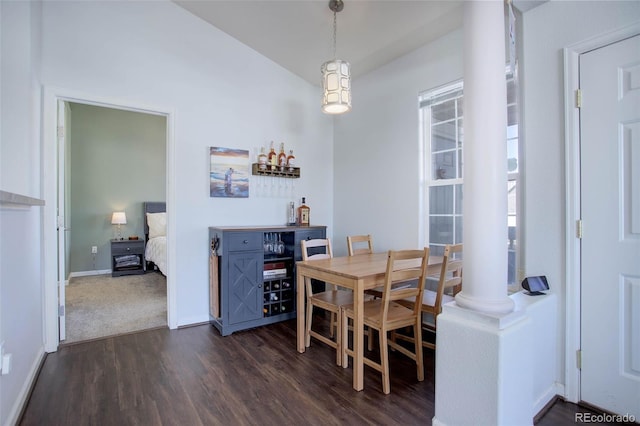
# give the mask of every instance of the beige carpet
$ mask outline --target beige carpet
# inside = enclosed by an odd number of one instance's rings
[[[117,277],[102,275],[71,278],[66,290],[66,338],[64,343],[69,343],[109,336],[167,325],[166,277],[156,271],[142,275],[132,275]]]

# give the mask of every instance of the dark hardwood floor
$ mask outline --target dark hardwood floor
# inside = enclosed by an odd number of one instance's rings
[[[425,381],[417,382],[415,375],[415,365],[402,355],[391,352],[391,395],[382,394],[380,374],[365,366],[365,388],[363,392],[353,391],[351,370],[336,366],[334,350],[314,341],[304,354],[297,353],[295,346],[295,320],[222,336],[209,324],[174,330],[158,329],[65,346],[47,356],[22,417],[20,425],[280,425],[297,424],[320,425],[430,425],[434,414],[434,358],[432,350],[425,350]],[[574,413],[583,408],[559,401],[539,421],[539,426],[575,424]]]

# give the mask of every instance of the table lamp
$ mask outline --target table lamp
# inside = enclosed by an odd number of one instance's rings
[[[111,222],[113,225],[117,225],[117,238],[118,240],[122,240],[121,233],[121,225],[125,224],[127,223],[126,216],[125,212],[113,212]]]

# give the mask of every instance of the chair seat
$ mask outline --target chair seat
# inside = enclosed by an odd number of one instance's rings
[[[413,324],[415,320],[412,309],[410,309],[396,302],[390,302],[388,310],[387,323],[390,329]],[[375,299],[364,302],[364,324],[376,328],[381,328],[381,311],[382,299]],[[354,317],[355,313],[353,303],[342,306],[347,317]]]
[[[373,289],[365,290],[365,294],[378,298],[382,298],[383,287],[378,287]],[[406,282],[393,284],[393,289],[412,287],[416,287],[418,282],[414,280]]]
[[[435,308],[437,293],[433,291],[427,290],[425,289],[423,293],[422,306],[422,311],[429,313],[438,313]],[[409,309],[413,306],[413,300],[409,299],[405,299],[398,302]],[[456,299],[448,294],[443,294],[442,299],[442,304],[448,303],[453,301]]]
[[[313,294],[310,298],[315,305],[332,312],[339,312],[339,307],[344,305],[353,304],[353,293],[348,291],[332,290]]]
[[[425,290],[423,294],[423,301],[422,305],[423,309],[422,310],[426,312],[433,312],[436,301],[437,293],[429,290]],[[452,296],[446,294],[442,294],[442,304],[451,302],[455,300]]]

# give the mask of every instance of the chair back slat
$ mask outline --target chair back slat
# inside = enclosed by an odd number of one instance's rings
[[[327,259],[333,257],[331,242],[329,238],[325,238],[323,239],[319,239],[301,240],[302,261],[313,260]],[[311,278],[305,278],[305,286],[308,294],[312,294]],[[324,253],[319,253],[317,252],[319,248],[324,248]],[[309,251],[313,252],[311,255]]]
[[[463,244],[456,244],[454,245],[447,245],[444,252],[442,265],[437,290],[435,306],[437,313],[440,313],[442,309],[442,301],[445,291],[450,288],[453,288],[453,296],[461,290],[462,280],[462,265],[463,267],[462,256]]]
[[[429,248],[427,246],[422,250],[413,250],[389,251],[385,279],[381,308],[381,320],[384,324],[387,320],[390,302],[406,299],[413,299],[414,314],[419,315],[428,264],[429,252]],[[396,284],[416,280],[417,280],[417,287],[400,287]]]
[[[373,244],[371,235],[356,235],[354,236],[347,236],[348,255],[351,256],[363,254],[369,254],[373,253]]]

